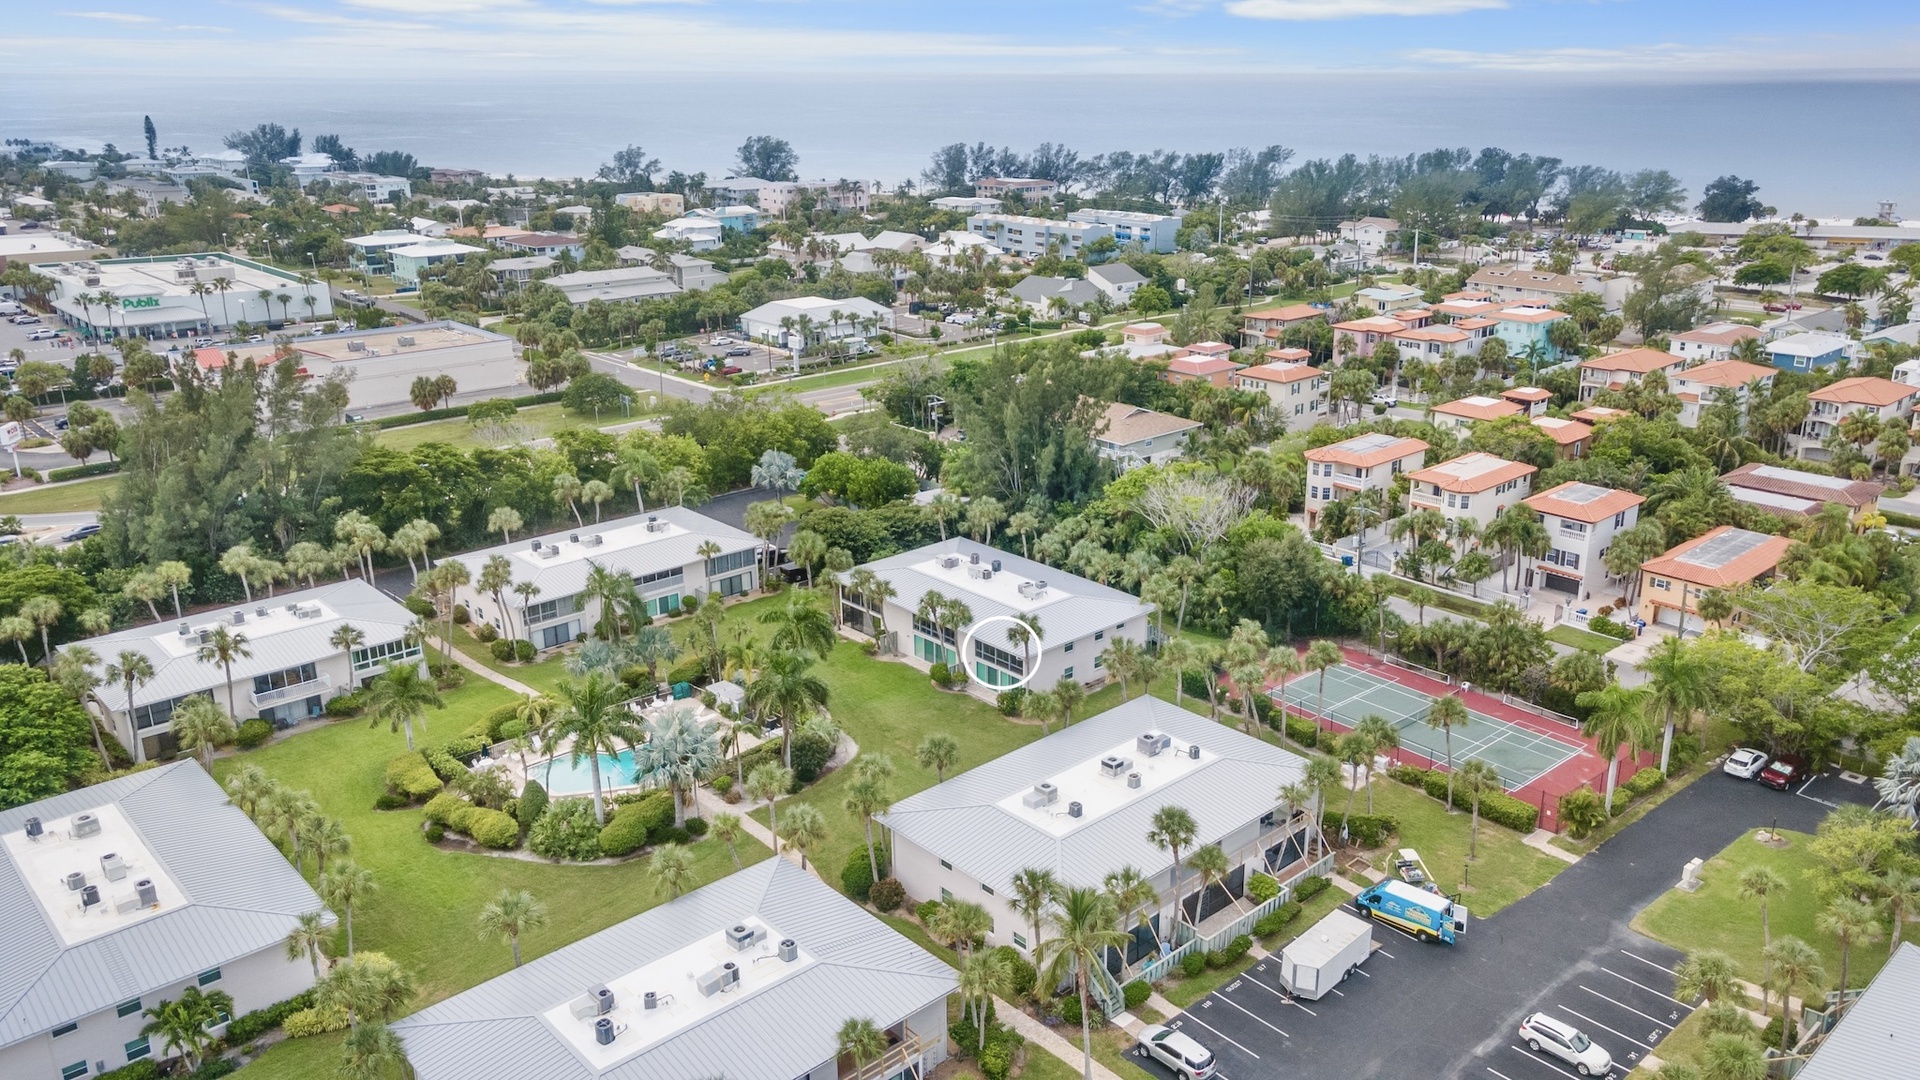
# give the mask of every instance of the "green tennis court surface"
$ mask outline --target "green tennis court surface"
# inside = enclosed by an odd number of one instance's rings
[[[1320,717],[1350,729],[1369,715],[1380,715],[1395,726],[1403,749],[1439,765],[1448,761],[1446,733],[1425,724],[1435,697],[1364,669],[1344,664],[1326,669],[1323,706],[1318,672],[1298,676],[1284,686],[1285,704],[1305,715]],[[1515,791],[1581,753],[1585,746],[1469,708],[1467,724],[1452,728],[1452,761],[1479,759],[1494,765],[1506,790]],[[1268,691],[1275,703],[1282,701],[1282,687]]]

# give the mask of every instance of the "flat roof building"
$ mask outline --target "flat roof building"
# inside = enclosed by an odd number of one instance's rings
[[[290,346],[306,376],[319,380],[334,377],[345,379],[350,409],[411,405],[411,384],[418,376],[452,375],[459,387],[454,399],[466,402],[520,391],[525,385],[525,369],[509,337],[461,323],[446,321],[359,330],[345,330],[334,334],[294,339]],[[236,356],[263,366],[273,363],[279,344],[267,342],[196,350],[196,354],[210,354],[217,362],[202,366],[221,369]]]
[[[0,963],[0,1077],[21,1078],[87,1077],[167,1054],[163,1039],[142,1035],[146,1011],[194,986],[231,995],[236,1015],[279,1003],[310,988],[316,979],[305,955],[287,956],[286,938],[301,916],[319,912],[330,926],[334,921],[312,888],[197,762],[184,760],[0,812]]]
[[[424,270],[432,266],[450,262],[458,264],[471,255],[483,253],[486,249],[446,239],[433,239],[414,244],[390,248],[386,253],[391,265],[391,275],[398,282],[418,285]]]
[[[455,603],[466,604],[475,622],[492,624],[505,637],[529,640],[542,650],[570,643],[601,621],[601,602],[585,593],[589,573],[598,566],[631,577],[649,617],[679,611],[683,596],[737,596],[756,587],[763,543],[750,534],[677,505],[591,525],[558,531],[449,557],[466,565],[475,583],[489,558],[498,554],[510,560],[514,582],[528,582],[539,588],[532,598],[505,597],[509,609],[502,611],[495,597],[471,584],[457,590]],[[701,548],[711,542],[720,551],[702,556]]]
[[[135,687],[130,703],[124,690],[99,694],[93,708],[104,711],[103,726],[142,761],[172,750],[171,721],[174,711],[191,696],[208,695],[239,719],[259,717],[283,728],[323,715],[325,702],[383,673],[387,664],[418,661],[421,645],[406,639],[415,617],[382,591],[357,578],[175,619],[166,619],[69,644],[66,649],[84,645],[108,663],[125,650],[145,655],[155,671],[153,677]],[[220,665],[199,660],[198,652],[215,628],[224,626],[233,635],[244,636],[251,655],[235,660],[229,672]],[[349,652],[333,644],[333,634],[347,624],[361,631],[363,643]]]
[[[327,318],[334,314],[330,292],[323,283],[303,281],[302,276],[227,254],[195,254],[44,263],[34,269],[55,281],[50,294],[58,318],[87,337],[102,338],[129,336],[160,338],[227,330],[241,322],[261,327],[281,325],[295,318]],[[110,306],[98,303],[94,298],[104,291],[116,298]],[[230,286],[226,292],[215,291],[212,284],[223,277]],[[261,300],[263,290],[273,299]]]
[[[1067,216],[1068,221],[1108,225],[1116,241],[1123,247],[1138,245],[1146,251],[1165,254],[1175,251],[1177,232],[1183,221],[1179,216],[1087,207],[1069,212]]]
[[[975,214],[969,217],[967,229],[1004,252],[1024,258],[1037,258],[1052,250],[1064,258],[1076,258],[1084,244],[1100,237],[1114,235],[1112,226],[1090,222],[1057,220],[1024,215],[996,214]]]
[[[469,1080],[481,1076],[557,1080],[704,1080],[714,1076],[865,1080],[928,1075],[947,1055],[947,1000],[958,984],[952,968],[785,858],[767,859],[539,958],[394,1023],[417,1080]],[[887,1038],[883,1056],[856,1072],[841,1073],[838,1030],[855,1016],[871,1019]]]
[[[595,300],[606,302],[633,301],[675,295],[683,291],[669,273],[646,265],[599,270],[581,271],[556,275],[545,279],[545,283],[561,290],[573,307],[582,307]]]

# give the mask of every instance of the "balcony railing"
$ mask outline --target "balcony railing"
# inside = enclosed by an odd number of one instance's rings
[[[841,1080],[884,1080],[918,1064],[926,1049],[926,1042],[907,1025],[902,1024],[902,1038],[895,1042],[878,1058],[841,1075]]]
[[[332,685],[330,675],[322,673],[312,679],[282,687],[251,693],[250,699],[255,707],[265,707],[275,703],[291,699],[300,698],[323,692]]]

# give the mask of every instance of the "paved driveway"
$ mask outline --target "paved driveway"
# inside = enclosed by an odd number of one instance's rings
[[[1458,946],[1420,944],[1381,924],[1374,928],[1380,949],[1337,990],[1319,1002],[1287,1003],[1278,992],[1278,962],[1265,961],[1171,1021],[1214,1051],[1226,1080],[1287,1077],[1291,1080],[1392,1080],[1440,1077],[1485,1080],[1546,1080],[1576,1075],[1570,1066],[1532,1053],[1515,1035],[1526,1015],[1541,1010],[1581,1029],[1612,1054],[1623,1076],[1691,1010],[1671,995],[1678,953],[1629,930],[1631,917],[1677,882],[1688,859],[1710,857],[1749,829],[1771,825],[1810,832],[1835,803],[1872,801],[1871,787],[1823,773],[1797,793],[1782,793],[1715,773],[1691,785],[1533,894],[1486,920],[1474,920]]]

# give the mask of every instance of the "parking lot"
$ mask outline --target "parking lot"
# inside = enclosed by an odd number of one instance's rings
[[[1872,786],[1829,769],[1788,793],[1713,772],[1695,782],[1528,897],[1485,920],[1473,919],[1457,946],[1419,943],[1387,925],[1374,923],[1375,951],[1347,980],[1318,1002],[1289,1002],[1280,989],[1277,956],[1266,960],[1167,1021],[1216,1054],[1220,1076],[1231,1080],[1286,1077],[1332,1080],[1394,1080],[1401,1077],[1475,1077],[1481,1080],[1579,1080],[1575,1066],[1530,1049],[1518,1033],[1520,1022],[1537,1011],[1580,1030],[1613,1057],[1613,1077],[1624,1077],[1693,1010],[1672,995],[1679,952],[1630,930],[1633,915],[1676,883],[1688,858],[1709,858],[1749,829],[1771,826],[1810,832],[1835,805],[1872,801]],[[1172,1076],[1157,1063],[1137,1059],[1154,1076]]]

